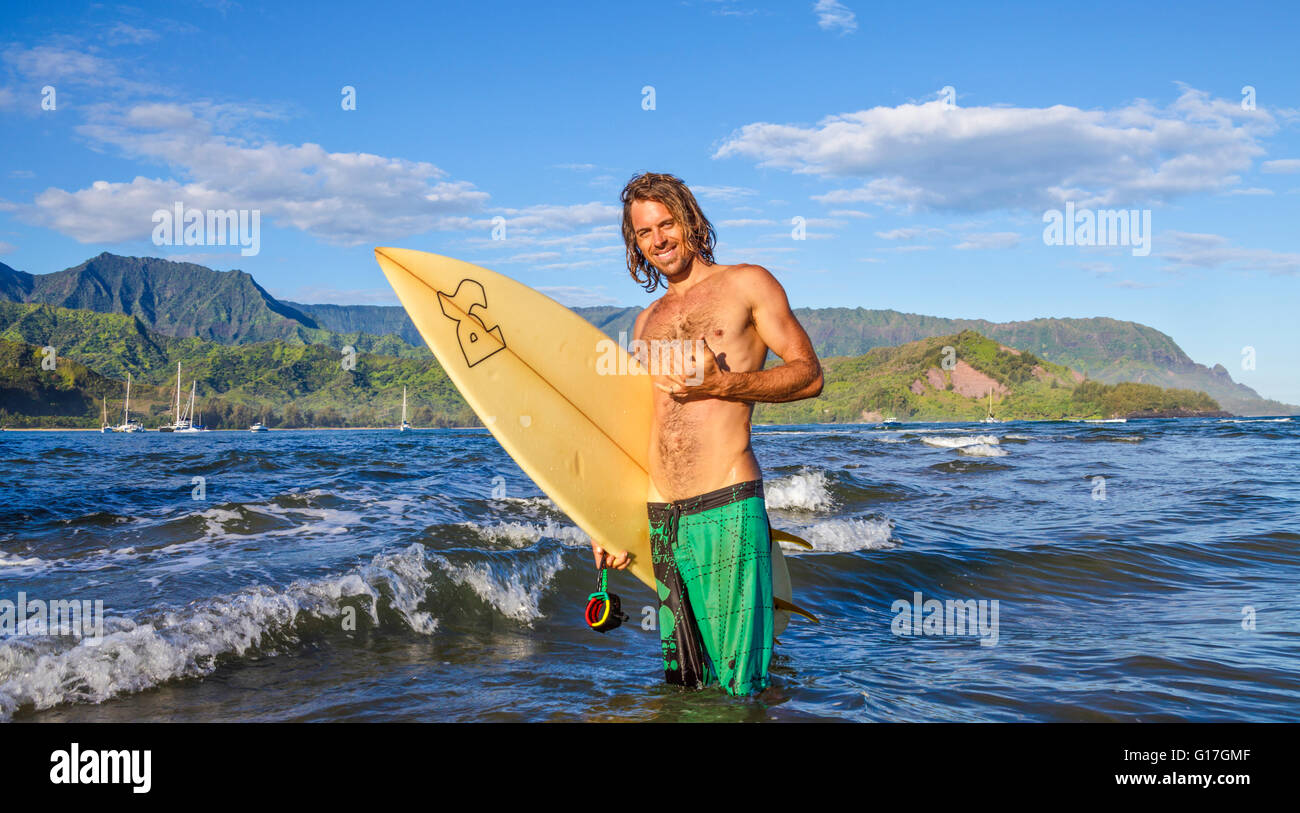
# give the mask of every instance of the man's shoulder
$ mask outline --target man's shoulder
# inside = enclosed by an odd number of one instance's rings
[[[736,282],[748,282],[758,279],[773,279],[771,272],[761,265],[750,263],[739,263],[724,267],[724,273]]]
[[[777,283],[775,276],[767,269],[760,265],[749,263],[739,263],[727,267],[724,272],[726,278],[731,286],[752,293],[760,293]]]

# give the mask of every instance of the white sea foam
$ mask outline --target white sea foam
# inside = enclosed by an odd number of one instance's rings
[[[1271,422],[1292,422],[1292,418],[1288,417],[1282,417],[1278,418],[1262,418],[1240,419],[1235,418],[1231,419],[1221,419],[1217,422],[1242,423]]]
[[[12,567],[35,566],[44,564],[43,560],[35,557],[27,557],[23,558],[17,557],[10,558],[6,553],[0,551],[0,567]]]
[[[1009,454],[1006,450],[999,447],[987,444],[973,444],[958,448],[957,451],[961,454],[978,457],[1000,457]]]
[[[575,547],[590,546],[590,537],[576,526],[558,523],[551,519],[542,524],[512,521],[486,524],[479,524],[471,522],[460,523],[487,539],[504,542],[514,547],[526,547],[545,537],[556,539],[567,545]]]
[[[534,508],[545,508],[556,511],[560,510],[552,500],[544,496],[518,497],[507,497],[495,498],[498,501],[511,503]]]
[[[978,445],[995,445],[999,443],[998,437],[990,435],[966,435],[957,437],[926,437],[921,439],[923,443],[934,447],[959,449],[963,447]]]
[[[795,475],[775,479],[764,484],[764,492],[767,509],[776,509],[812,511],[823,511],[831,509],[834,503],[829,488],[829,482],[825,472],[819,470],[805,469]]]
[[[11,637],[0,641],[0,720],[8,720],[18,707],[48,708],[64,702],[101,702],[119,694],[142,691],[171,679],[200,676],[213,672],[217,657],[276,651],[277,639],[292,639],[295,625],[305,618],[337,618],[347,597],[368,596],[367,611],[375,623],[379,622],[377,605],[381,594],[412,630],[429,635],[436,629],[437,620],[416,608],[426,594],[430,575],[422,546],[414,544],[399,553],[377,555],[369,563],[343,575],[298,581],[282,588],[259,586],[194,603],[182,609],[155,612],[139,620],[117,617],[104,619],[105,637],[95,646],[87,639],[76,642],[54,637]]]
[[[814,546],[814,552],[848,552],[889,548],[897,546],[891,537],[895,524],[893,520],[881,518],[857,519],[859,518],[830,520],[819,522],[801,532],[802,536]],[[797,553],[800,549],[783,544],[783,551]]]
[[[555,574],[565,567],[562,551],[554,550],[541,556],[528,559],[495,557],[473,563],[457,564],[438,554],[432,554],[430,558],[438,564],[454,582],[470,587],[477,595],[504,615],[522,623],[530,623],[542,615],[539,608],[540,599]]]

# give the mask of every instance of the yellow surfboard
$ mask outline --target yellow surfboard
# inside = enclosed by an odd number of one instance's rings
[[[375,257],[416,327],[468,404],[519,467],[590,537],[608,551],[631,554],[630,573],[655,591],[646,507],[650,486],[648,462],[652,409],[652,382],[643,366],[588,321],[546,295],[498,273],[459,260],[415,250],[376,247]],[[788,572],[775,537],[772,542],[775,597],[793,609]],[[777,612],[778,634],[792,609]]]

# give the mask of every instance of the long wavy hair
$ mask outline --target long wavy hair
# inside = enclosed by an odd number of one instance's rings
[[[627,265],[631,276],[649,292],[654,292],[663,282],[661,272],[651,264],[638,247],[631,219],[631,204],[636,201],[655,201],[665,206],[682,229],[686,253],[699,257],[710,264],[714,264],[715,231],[688,187],[677,177],[667,174],[646,172],[633,177],[620,193],[623,204],[622,232],[626,247]]]

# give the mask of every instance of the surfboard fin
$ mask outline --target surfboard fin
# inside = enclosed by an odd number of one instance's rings
[[[778,598],[774,598],[774,610],[781,610],[802,616],[815,623],[820,623],[820,620],[810,612],[791,602]]]
[[[770,536],[773,541],[790,543],[805,550],[813,550],[813,545],[805,540],[788,532],[772,528],[770,531]]]

